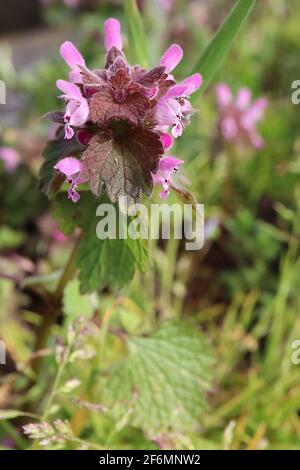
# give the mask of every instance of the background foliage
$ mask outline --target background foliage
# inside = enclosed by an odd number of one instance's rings
[[[214,35],[235,4],[233,0],[173,2],[170,10],[165,10],[158,0],[138,2],[126,1],[124,10],[119,2],[102,2],[90,9],[70,10],[58,0],[44,10],[44,25],[36,34],[54,41],[53,55],[39,54],[24,67],[11,60],[10,50],[20,51],[19,38],[3,36],[0,51],[0,76],[8,83],[12,96],[18,97],[16,110],[1,109],[0,144],[16,147],[22,156],[22,163],[13,175],[0,168],[0,335],[7,348],[7,365],[0,365],[0,445],[4,448],[37,448],[41,443],[50,448],[79,448],[262,449],[299,448],[300,423],[299,419],[300,397],[299,367],[291,362],[293,340],[300,339],[299,302],[299,175],[300,171],[299,108],[291,103],[291,82],[300,78],[299,6],[297,1],[259,1],[246,19],[255,1],[240,0],[222,31]],[[38,172],[42,162],[42,150],[48,137],[48,124],[40,118],[45,112],[57,108],[55,80],[68,72],[57,55],[62,32],[77,43],[91,66],[103,62],[102,23],[109,16],[118,17],[127,29],[124,40],[131,61],[154,65],[170,42],[177,42],[184,47],[185,57],[178,70],[179,79],[194,70],[201,72],[206,80],[203,91],[195,97],[193,105],[200,109],[172,152],[185,160],[184,176],[197,200],[205,204],[206,240],[204,248],[198,252],[187,252],[178,240],[152,242],[150,247],[140,242],[105,241],[99,244],[94,232],[96,199],[85,193],[78,207],[69,202],[62,192],[51,203],[37,189]],[[213,86],[223,80],[235,90],[248,85],[256,96],[266,95],[269,100],[267,115],[260,128],[267,145],[259,152],[221,144],[216,140],[217,110]],[[47,147],[43,172],[46,183],[50,181],[50,171],[57,157],[57,149]],[[33,429],[30,441],[24,434],[22,425],[48,422],[48,428]],[[77,256],[72,256],[78,226],[83,230]],[[69,274],[79,269],[79,276],[64,282],[65,265]],[[172,194],[170,203],[178,200]]]

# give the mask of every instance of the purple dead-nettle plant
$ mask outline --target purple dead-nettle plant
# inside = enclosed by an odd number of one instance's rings
[[[165,156],[165,152],[172,146],[173,140],[181,136],[184,128],[189,122],[193,109],[189,100],[190,95],[201,86],[202,78],[200,74],[196,73],[177,85],[172,72],[183,57],[183,52],[180,46],[175,44],[171,45],[155,68],[146,70],[138,65],[130,66],[122,50],[122,41],[120,23],[115,19],[110,18],[104,23],[106,62],[104,69],[96,70],[89,70],[82,56],[71,42],[64,42],[59,52],[70,68],[69,81],[57,80],[57,87],[62,93],[61,97],[66,103],[65,112],[48,113],[47,118],[64,126],[63,136],[65,140],[80,144],[82,149],[76,156],[73,151],[55,164],[54,169],[69,182],[68,197],[75,203],[81,198],[77,188],[83,184],[88,184],[91,192],[99,197],[104,191],[113,203],[121,196],[127,196],[130,203],[139,201],[142,194],[151,195],[154,184],[162,185],[161,197],[167,197],[172,186],[172,175],[183,162],[175,157]]]

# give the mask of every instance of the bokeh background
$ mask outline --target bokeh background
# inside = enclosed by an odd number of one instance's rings
[[[177,240],[152,246],[153,266],[145,281],[140,274],[123,294],[128,300],[127,307],[115,313],[122,318],[122,327],[134,333],[142,331],[141,327],[153,313],[164,318],[180,317],[193,322],[207,339],[215,359],[212,374],[212,384],[198,425],[187,430],[165,430],[154,435],[146,424],[142,430],[128,419],[115,428],[107,418],[100,415],[91,419],[85,410],[71,409],[69,403],[61,403],[61,416],[68,416],[74,430],[98,442],[107,434],[111,436],[108,446],[113,448],[238,449],[295,449],[300,447],[300,366],[292,362],[292,343],[300,337],[300,262],[299,253],[300,231],[300,154],[299,107],[291,102],[292,82],[300,78],[300,6],[298,0],[260,0],[210,86],[192,102],[198,111],[171,153],[185,160],[183,178],[198,202],[205,204],[206,240],[203,250],[188,253]],[[0,146],[15,150],[15,163],[12,168],[0,160],[0,336],[7,346],[7,364],[0,367],[0,409],[24,408],[35,401],[49,381],[54,364],[50,359],[38,385],[28,389],[28,362],[34,349],[35,329],[39,322],[39,304],[46,288],[55,285],[72,248],[72,239],[64,236],[52,218],[49,201],[38,189],[38,174],[42,161],[42,151],[52,129],[41,115],[58,107],[56,79],[66,76],[67,68],[59,56],[59,45],[66,40],[72,40],[80,49],[91,68],[104,62],[102,22],[111,15],[123,22],[125,44],[128,48],[122,1],[9,0],[1,5],[0,24],[0,79],[7,84],[7,103],[0,106]],[[233,0],[145,0],[139,2],[149,42],[150,61],[153,66],[170,43],[177,42],[184,48],[185,58],[175,72],[179,80],[187,75],[208,42],[234,4]],[[219,115],[215,94],[215,84],[225,81],[235,93],[242,86],[250,87],[254,97],[265,96],[269,102],[265,117],[258,126],[266,145],[260,150],[221,141],[217,132]],[[114,300],[114,294],[105,291],[98,299],[78,295],[78,285],[73,282],[64,298],[65,314],[76,317],[78,310],[90,316],[98,310],[100,316]],[[16,420],[0,422],[0,443],[3,448],[26,448],[28,443],[20,431],[22,422]],[[111,340],[108,364],[120,353],[118,344]],[[63,334],[63,322],[56,326],[56,334]],[[84,370],[78,369],[83,382],[88,380]],[[97,365],[95,361],[91,366],[97,377]],[[70,306],[70,298],[76,301],[76,306]],[[90,382],[84,390],[93,388]]]

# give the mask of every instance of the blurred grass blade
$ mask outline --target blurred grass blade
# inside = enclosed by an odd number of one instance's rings
[[[214,36],[196,64],[193,70],[193,73],[198,72],[202,74],[204,82],[200,92],[204,91],[211,81],[217,71],[230,48],[234,40],[239,32],[252,9],[256,1],[257,0],[238,0],[229,15]]]
[[[137,6],[136,0],[125,0],[125,13],[128,29],[129,43],[129,48],[131,52],[131,57],[134,62],[138,63],[144,67],[148,67],[148,56],[147,39],[145,34],[143,22]]]

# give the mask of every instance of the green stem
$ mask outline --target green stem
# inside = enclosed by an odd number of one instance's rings
[[[52,388],[50,395],[49,395],[45,405],[44,412],[42,417],[42,421],[46,421],[51,410],[52,405],[60,385],[63,374],[70,355],[73,346],[73,342],[69,344],[64,354],[63,360],[59,366]]]
[[[174,279],[176,268],[176,261],[179,244],[179,239],[171,239],[167,241],[166,262],[164,267],[161,278],[160,306],[160,310],[162,318],[167,319],[172,318],[172,287],[174,283]]]
[[[73,439],[72,437],[72,442],[77,443],[95,450],[106,450],[105,448],[98,445],[82,439],[74,437]]]
[[[76,271],[76,259],[80,238],[80,236],[76,241],[74,246],[59,282],[57,287],[54,293],[52,298],[52,302],[48,305],[43,317],[40,327],[38,328],[35,347],[35,352],[36,352],[44,348],[47,342],[51,328],[55,323],[61,311],[61,303],[64,289],[67,283],[74,275]],[[33,362],[32,367],[37,376],[40,369],[42,357],[36,357]]]

